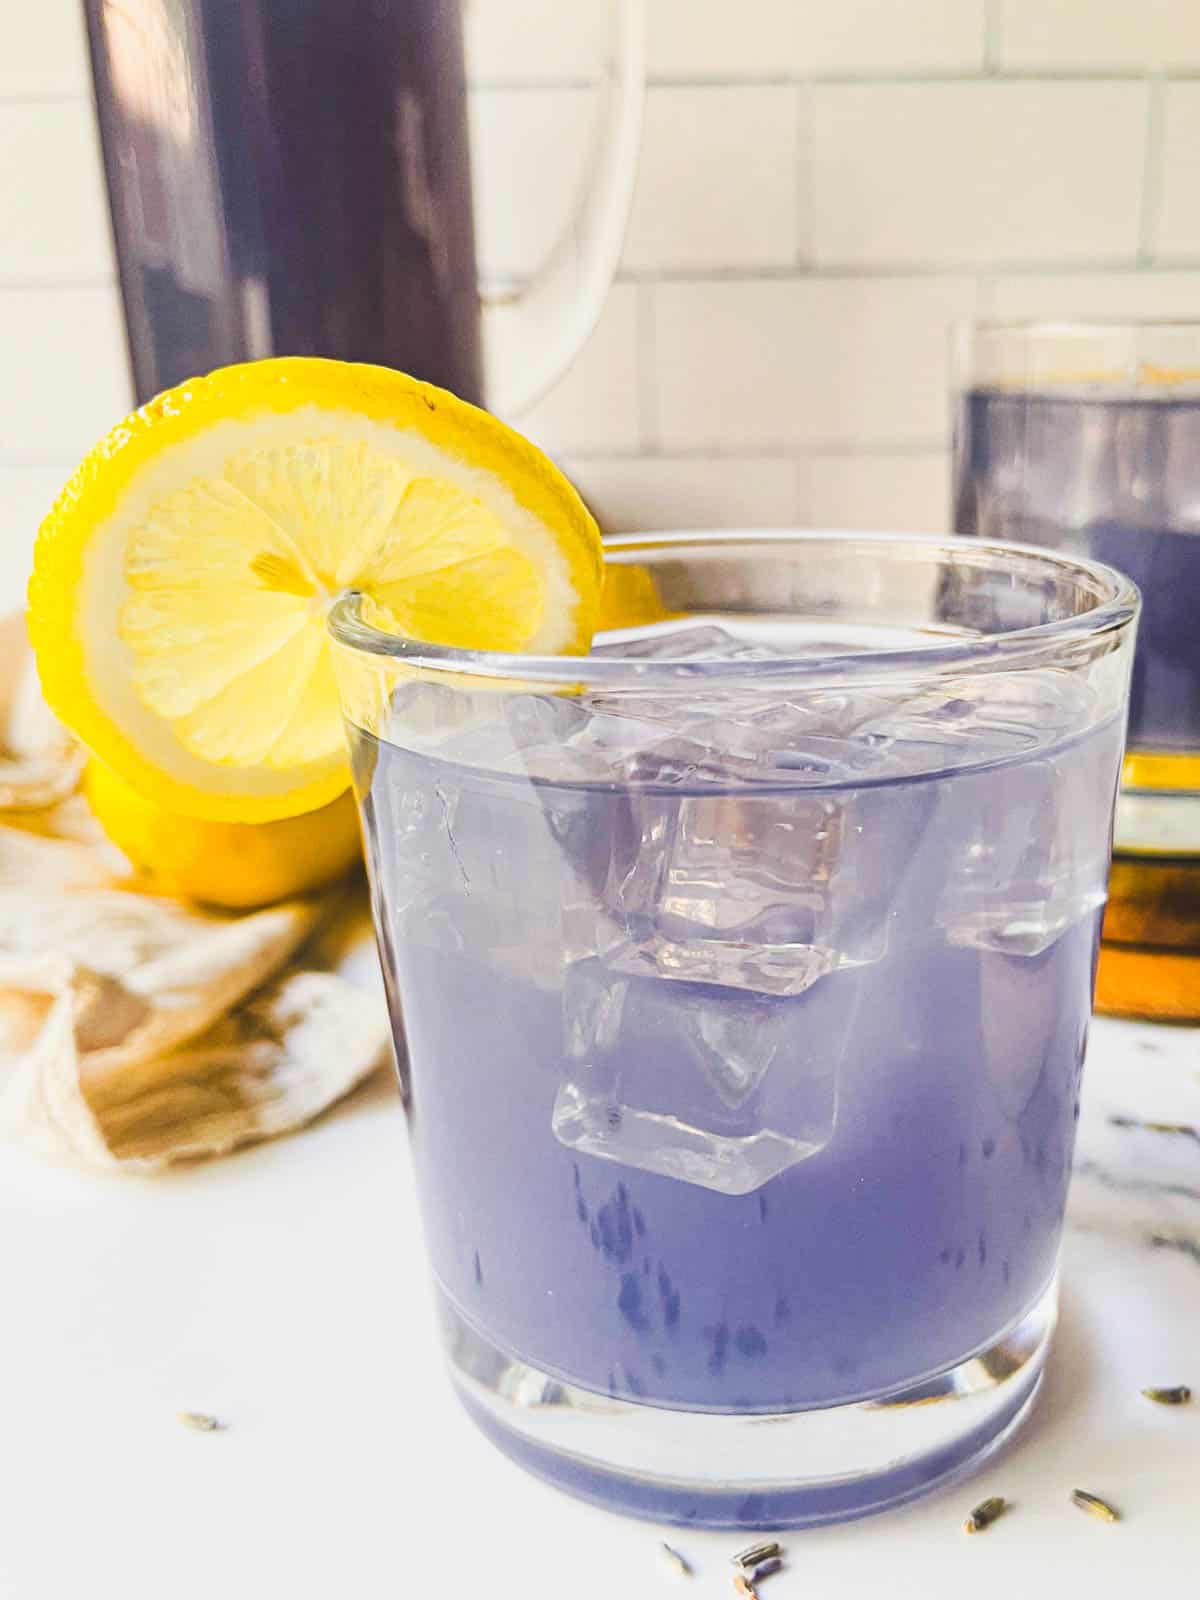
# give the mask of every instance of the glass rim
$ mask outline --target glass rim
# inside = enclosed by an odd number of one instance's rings
[[[1119,571],[1102,563],[1027,544],[962,537],[869,531],[772,528],[741,530],[676,530],[611,536],[604,541],[605,565],[634,565],[639,557],[732,552],[740,548],[828,547],[845,554],[852,545],[906,552],[904,558],[966,568],[981,567],[1020,558],[1023,563],[1099,591],[1101,597],[1093,608],[1072,617],[967,639],[953,635],[916,646],[851,650],[822,655],[776,656],[764,660],[652,659],[488,652],[433,644],[383,631],[364,619],[362,593],[350,590],[338,597],[330,608],[326,624],[333,642],[362,656],[382,658],[421,672],[577,687],[582,679],[594,685],[666,685],[734,678],[747,683],[783,678],[822,682],[906,672],[1011,665],[1126,628],[1137,616],[1141,600],[1136,586]]]

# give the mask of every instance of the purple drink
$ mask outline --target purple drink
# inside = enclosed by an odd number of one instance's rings
[[[830,865],[889,928],[875,953],[790,995],[758,990],[753,973],[728,985],[632,973],[640,914],[616,911],[629,940],[613,953],[554,959],[568,881],[581,904],[628,879],[629,861],[662,831],[690,870],[732,873],[738,832],[784,831],[811,809],[797,791],[694,790],[652,797],[493,776],[376,745],[358,754],[373,770],[366,812],[378,892],[392,905],[411,892],[416,853],[432,893],[393,930],[399,993],[437,991],[440,1003],[409,1018],[413,1148],[438,1283],[462,1315],[519,1358],[588,1389],[673,1405],[773,1411],[867,1398],[960,1361],[1035,1303],[1052,1275],[1065,1194],[1106,864],[1108,787],[1121,732],[1112,724],[1067,749],[971,774],[820,791],[844,831],[866,835],[865,858]],[[665,1128],[660,1149],[636,1132],[602,1126],[611,1117],[672,1114],[729,1142],[729,1171]],[[1054,832],[1079,825],[1087,842],[1069,886],[1055,882]],[[953,883],[993,828],[987,885],[977,894]],[[591,1139],[563,1112],[563,1088],[599,1105]],[[735,1142],[767,1126],[784,1130],[778,1149],[743,1156]],[[780,884],[813,892],[815,877],[780,859]],[[1040,813],[1089,794],[1092,815]],[[430,818],[430,830],[404,828],[416,808]],[[682,1178],[690,1154],[703,1182]],[[462,1168],[470,1184],[443,1178]]]
[[[752,1526],[827,1520],[898,1502],[968,1468],[1017,1425],[1035,1393],[1054,1318],[1054,1283],[1107,868],[1129,658],[1130,593],[1112,573],[989,548],[809,535],[648,544],[666,608],[684,619],[601,641],[588,662],[488,659],[385,644],[341,666],[381,946],[407,1054],[406,1086],[415,1170],[454,1380],[480,1426],[533,1471],[603,1503],[670,1520]]]
[[[1200,596],[1200,396],[1194,392],[1108,393],[1099,385],[1092,389],[1062,388],[1041,392],[1007,388],[978,388],[963,395],[957,465],[956,525],[960,533],[1041,543],[1093,557],[1123,570],[1142,590],[1143,608],[1130,699],[1129,745],[1132,750],[1184,754],[1200,753],[1200,630],[1195,623]]]

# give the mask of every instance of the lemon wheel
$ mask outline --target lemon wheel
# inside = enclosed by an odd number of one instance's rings
[[[29,593],[29,625],[46,697],[57,714],[122,781],[164,809],[219,822],[263,822],[310,811],[335,799],[350,781],[324,621],[332,600],[353,589],[367,594],[378,625],[424,641],[475,649],[567,654],[587,650],[599,603],[602,552],[595,523],[564,476],[526,440],[487,414],[447,393],[388,369],[309,358],[285,358],[226,368],[168,391],[124,420],[85,459],[40,529]]]

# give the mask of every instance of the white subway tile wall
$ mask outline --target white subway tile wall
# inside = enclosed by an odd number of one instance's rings
[[[948,524],[949,478],[949,452],[944,450],[914,452],[910,455],[860,454],[814,456],[799,463],[799,519],[805,526],[911,532],[943,531]]]
[[[1151,227],[1153,251],[1161,259],[1200,259],[1200,82],[1175,82],[1165,86],[1162,116],[1162,154]]]
[[[689,82],[720,80],[790,79],[795,74],[798,5],[779,0],[738,0],[735,18],[731,13],[730,0],[656,0],[648,9],[648,62],[650,73],[659,79]],[[473,3],[495,4],[495,0],[473,0]]]
[[[1149,89],[1135,82],[954,82],[950,83],[836,84],[817,86],[814,105],[815,238],[818,264],[866,266],[1004,263],[1103,260],[1133,263],[1137,254]]]
[[[585,175],[595,113],[594,96],[585,89],[541,86],[519,92],[479,87],[470,100],[470,130],[474,187],[478,196],[491,200],[476,207],[476,245],[481,275],[486,283],[526,277],[536,271],[560,237]]]
[[[879,73],[909,73],[976,72],[982,67],[986,51],[985,0],[805,0],[791,7],[797,19],[797,50],[793,69],[804,74],[852,76]]]
[[[37,16],[17,16],[10,10],[0,28],[0,99],[15,97],[86,97],[88,73],[83,7],[66,0],[49,0],[36,8]]]
[[[747,282],[665,282],[655,285],[656,358],[651,375],[659,435],[664,449],[731,453],[766,450],[786,454],[791,448],[919,443],[943,439],[948,419],[945,370],[948,327],[974,311],[976,285],[970,277],[932,275],[925,277],[813,277]]]
[[[799,168],[800,96],[794,86],[652,86],[647,95],[638,182],[624,254],[624,267],[635,272],[709,271],[793,267],[798,256],[800,219],[795,192]]]
[[[1100,71],[1185,70],[1200,67],[1200,9],[1189,0],[1062,0],[997,0],[998,62],[1005,68],[1077,72]]]
[[[741,0],[735,9],[728,0],[656,0],[650,11],[650,69],[656,76],[679,79],[799,78],[820,75],[860,75],[866,73],[935,73],[979,70],[983,63],[986,42],[984,0],[789,0]]]
[[[612,288],[595,330],[560,383],[520,419],[520,428],[555,456],[574,453],[639,454],[645,430],[639,380],[639,305],[643,292],[637,284],[619,283]],[[520,364],[523,351],[514,346],[510,316],[502,306],[488,313],[484,326],[487,369]]]
[[[62,485],[63,473],[61,467],[0,465],[0,605],[0,614],[6,614],[20,605],[28,578],[33,538],[40,521]]]
[[[979,315],[1002,319],[1044,318],[1048,319],[1161,318],[1200,319],[1200,271],[1147,271],[1075,273],[1038,273],[998,276],[981,282]]]
[[[110,285],[0,290],[0,445],[0,465],[59,465],[68,469],[128,408],[131,399],[119,302]]]
[[[797,463],[783,457],[742,456],[730,458],[661,455],[636,458],[566,458],[564,464],[584,497],[605,508],[605,527],[612,532],[733,526],[752,528],[794,525],[802,512],[797,499]]]
[[[589,81],[597,76],[603,58],[607,25],[608,0],[514,0],[507,5],[490,0],[464,0],[465,41],[474,84],[519,85]]]
[[[649,0],[649,86],[641,174],[620,273],[597,329],[570,371],[520,424],[566,462],[607,527],[807,523],[831,526],[945,527],[947,520],[947,330],[961,316],[1200,315],[1200,5],[1193,0],[665,0]],[[35,522],[80,453],[131,399],[96,142],[78,0],[46,0],[0,28],[0,584],[7,595],[26,568]],[[610,15],[608,0],[465,0],[481,264],[488,279],[505,282],[532,274],[565,229],[588,170]],[[499,311],[487,318],[492,363],[520,360]]]
[[[45,284],[105,281],[112,274],[111,251],[93,113],[85,98],[0,99],[0,285]]]

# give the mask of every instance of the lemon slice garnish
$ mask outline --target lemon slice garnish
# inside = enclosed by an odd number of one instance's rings
[[[293,815],[327,804],[350,780],[324,619],[332,601],[350,589],[365,592],[379,625],[419,640],[474,649],[546,653],[585,652],[597,615],[602,553],[595,523],[566,479],[528,442],[487,414],[442,391],[387,369],[306,358],[286,358],[227,368],[169,391],[125,419],[88,455],[41,527],[29,593],[29,625],[46,697],[63,721],[129,785],[164,808],[212,820],[253,822]]]

